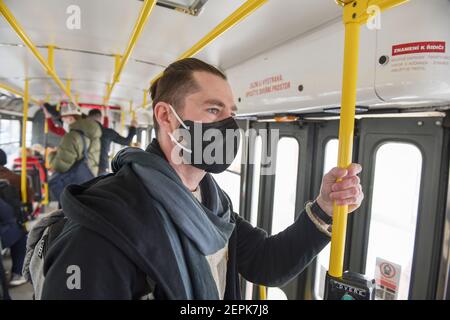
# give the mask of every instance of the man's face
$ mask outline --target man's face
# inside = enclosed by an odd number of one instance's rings
[[[69,125],[73,124],[76,120],[75,117],[71,116],[64,116],[61,119],[65,124]]]
[[[178,109],[177,112],[183,120],[190,120],[196,122],[207,123],[220,121],[235,115],[237,109],[234,102],[234,98],[230,87],[227,81],[215,75],[205,72],[197,72],[193,74],[199,88],[199,91],[186,97],[185,100],[184,108]],[[179,124],[173,115],[172,120],[175,129]]]

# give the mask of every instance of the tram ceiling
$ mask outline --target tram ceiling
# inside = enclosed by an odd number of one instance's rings
[[[114,54],[123,54],[142,6],[143,1],[129,1],[125,7],[121,0],[108,0],[108,6],[104,5],[106,1],[70,0],[43,0],[30,11],[26,0],[3,0],[22,25],[43,56],[47,57],[47,45],[55,45],[55,71],[61,79],[73,78],[71,89],[80,96],[81,101],[98,103],[105,94],[105,86],[87,86],[75,80],[84,79],[106,83],[111,81],[111,76],[114,70]],[[130,58],[121,76],[121,81],[111,96],[111,104],[132,100],[139,104],[142,100],[142,90],[148,88],[148,83],[167,65],[172,62],[244,3],[244,0],[230,0],[225,2],[219,1],[208,1],[203,7],[203,11],[197,16],[188,15],[159,6],[155,7]],[[233,28],[209,45],[195,56],[226,69],[281,43],[339,17],[341,13],[332,1],[310,1],[284,0],[282,7],[275,1],[269,1]],[[17,80],[26,77],[46,77],[45,73],[28,53],[26,48],[16,47],[4,44],[21,44],[16,35],[4,19],[0,19],[0,59],[8,62],[7,66],[0,71],[0,78],[12,79],[7,83],[23,88],[23,81]],[[81,10],[81,28],[71,30],[66,27],[68,17],[67,8],[72,5],[77,5]],[[54,85],[48,86],[48,81],[34,80],[30,83],[30,94],[40,93],[55,94],[61,93]],[[86,101],[96,95],[100,100]],[[139,86],[141,90],[134,90]]]

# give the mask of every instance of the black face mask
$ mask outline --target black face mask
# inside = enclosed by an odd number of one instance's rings
[[[172,107],[171,108],[181,125],[176,131],[176,136],[168,133],[174,143],[181,148],[181,154],[183,159],[183,163],[191,165],[195,167],[211,173],[220,173],[226,170],[231,164],[236,157],[240,141],[240,133],[239,128],[234,118],[230,117],[220,121],[209,123],[200,123],[189,120],[183,121],[178,115]]]

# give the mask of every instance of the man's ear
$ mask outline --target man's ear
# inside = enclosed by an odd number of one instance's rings
[[[170,108],[168,104],[164,102],[159,102],[155,105],[154,110],[153,109],[155,119],[158,123],[160,129],[162,129],[167,132],[172,132],[173,130],[172,125],[170,120],[171,118],[171,112]]]

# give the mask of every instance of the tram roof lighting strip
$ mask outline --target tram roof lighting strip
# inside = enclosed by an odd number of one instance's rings
[[[109,100],[114,87],[120,80],[120,76],[137,42],[151,13],[153,10],[157,1],[155,0],[146,0],[143,5],[138,18],[135,25],[130,39],[126,48],[125,52],[122,57],[116,55],[116,66],[114,74],[113,81],[109,87],[108,86],[107,93],[105,99],[106,105]]]
[[[24,97],[25,94],[24,93],[5,84],[0,83],[0,88],[12,93],[18,96],[23,97]],[[31,101],[36,104],[38,105],[41,103],[37,100],[32,98],[30,98],[30,102]]]
[[[199,52],[216,39],[221,35],[241,21],[252,13],[268,1],[269,0],[248,0],[230,15],[226,18],[218,25],[205,36],[201,39],[193,46],[181,55],[176,61],[193,56]],[[162,76],[162,72],[151,81],[151,85],[158,79]]]
[[[69,97],[72,102],[76,104],[75,100],[68,89],[61,80],[56,73],[51,67],[46,60],[38,50],[23,28],[19,23],[6,5],[3,0],[0,0],[0,11],[3,16],[10,25],[25,44],[29,48],[40,63],[55,82],[64,93]]]

